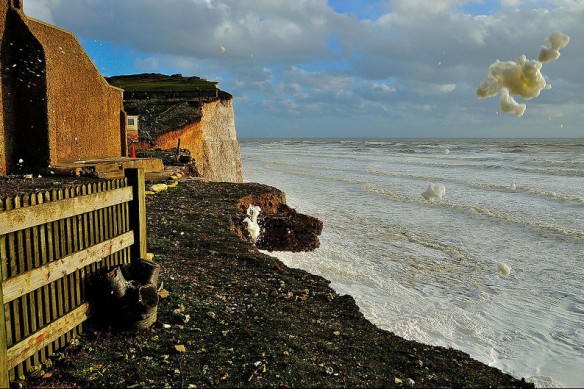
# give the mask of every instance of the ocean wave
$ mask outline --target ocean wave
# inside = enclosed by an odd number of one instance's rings
[[[575,176],[584,177],[584,169],[580,168],[544,168],[540,167],[518,166],[513,166],[512,169],[523,172],[555,176]]]
[[[457,168],[467,168],[490,169],[494,169],[498,170],[506,166],[498,163],[486,164],[470,163],[463,161],[459,163],[449,162],[430,162],[422,161],[411,159],[402,159],[400,162],[406,165],[424,166],[428,167],[437,168],[444,168],[448,169]],[[459,160],[452,160],[457,162]]]
[[[473,182],[469,182],[468,185],[475,188],[480,189],[495,190],[504,192],[523,193],[538,197],[563,203],[571,203],[575,205],[580,204],[584,205],[584,196],[574,195],[551,191],[545,189],[532,187],[521,184],[513,186],[506,184],[485,183]]]
[[[461,204],[451,203],[444,201],[430,203],[426,201],[421,197],[408,195],[404,193],[398,192],[369,183],[364,186],[364,190],[369,193],[384,197],[394,201],[405,202],[434,207],[439,207],[456,211],[475,217],[479,216],[492,220],[520,226],[539,233],[541,235],[546,236],[552,234],[563,240],[574,241],[579,243],[584,242],[584,230],[572,228],[571,227],[550,223],[530,217],[524,214],[514,213],[487,207],[482,205]]]
[[[584,169],[584,160],[572,159],[568,160],[564,159],[560,160],[550,159],[531,159],[525,163],[528,165],[532,165],[536,166],[540,165],[547,166],[566,166],[574,168]]]
[[[369,174],[390,177],[417,180],[427,182],[441,181],[442,182],[451,182],[477,189],[510,193],[521,193],[561,203],[570,203],[574,205],[584,205],[584,196],[563,193],[530,186],[522,184],[516,184],[514,185],[506,183],[475,182],[457,178],[446,175],[434,175],[418,174],[409,172],[387,171],[368,168],[365,173]]]

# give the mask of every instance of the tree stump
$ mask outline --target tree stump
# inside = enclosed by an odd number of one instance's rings
[[[128,264],[118,266],[106,272],[96,297],[101,301],[102,313],[106,313],[110,320],[116,320],[113,324],[132,329],[146,329],[156,322],[157,316],[157,308],[159,300],[157,286],[160,266],[153,262],[142,259],[137,259]]]

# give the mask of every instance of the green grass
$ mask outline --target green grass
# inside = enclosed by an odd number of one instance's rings
[[[150,80],[146,79],[140,80],[123,80],[109,81],[112,85],[123,89],[130,92],[133,91],[187,91],[210,90],[215,90],[216,86],[215,83],[202,79],[190,79],[186,78],[181,80]]]

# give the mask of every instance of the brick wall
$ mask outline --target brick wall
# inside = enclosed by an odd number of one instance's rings
[[[53,26],[26,17],[20,8],[11,7],[13,0],[0,0],[0,67],[1,71],[0,108],[3,117],[0,121],[0,174],[18,173],[22,170],[42,170],[62,162],[119,156],[127,154],[125,128],[126,124],[122,90],[111,86],[106,82],[73,34]],[[19,164],[21,158],[25,163]]]

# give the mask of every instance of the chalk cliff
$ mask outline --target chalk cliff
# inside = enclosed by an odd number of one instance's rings
[[[218,89],[217,84],[197,77],[184,77],[180,75],[141,74],[128,76],[116,76],[108,79],[110,84],[124,89],[124,107],[128,115],[139,115],[139,139],[138,148],[157,149],[165,149],[176,148],[179,140],[181,149],[187,149],[194,160],[197,171],[201,176],[211,181],[243,182],[239,144],[236,137],[235,118],[231,95]]]
[[[201,176],[212,181],[243,182],[239,145],[236,136],[234,112],[231,99],[219,99],[213,101],[201,103],[201,116],[193,117],[194,121],[171,131],[153,137],[150,147],[166,149],[176,147],[179,137],[181,141],[181,148],[189,150],[196,163],[196,168]]]

